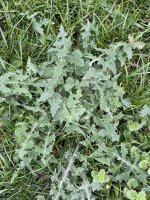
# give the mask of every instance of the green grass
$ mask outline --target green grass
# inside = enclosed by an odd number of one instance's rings
[[[38,66],[43,62],[49,59],[47,52],[52,42],[56,37],[61,24],[62,24],[65,30],[72,38],[74,48],[77,48],[81,45],[78,43],[80,35],[79,31],[85,22],[95,20],[96,30],[93,34],[98,48],[106,48],[111,44],[122,41],[128,43],[128,35],[132,34],[136,40],[146,43],[143,49],[136,49],[132,60],[127,62],[125,66],[120,70],[121,74],[118,84],[122,86],[126,92],[124,97],[130,97],[132,106],[123,112],[125,116],[130,116],[134,120],[138,119],[137,112],[146,104],[150,106],[150,39],[150,5],[149,0],[125,0],[112,1],[100,0],[54,0],[41,0],[37,1],[31,0],[7,0],[9,1],[0,0],[0,71],[1,75],[7,71],[15,71],[19,69],[25,70],[28,57],[31,57],[32,61]],[[46,199],[50,199],[49,194],[51,187],[51,177],[54,172],[54,167],[55,163],[45,169],[40,167],[32,173],[29,169],[25,169],[19,170],[18,175],[11,184],[12,175],[18,169],[18,161],[15,152],[17,148],[14,134],[16,122],[21,122],[25,120],[28,124],[33,117],[21,108],[18,109],[16,114],[13,107],[4,102],[0,106],[0,119],[2,114],[7,113],[4,117],[9,118],[0,126],[0,200],[28,200],[35,199],[39,195],[44,195]],[[63,127],[55,127],[58,132],[57,140],[55,144],[55,155],[58,160],[60,166],[67,166],[66,158],[72,156],[72,151],[76,146],[77,141],[80,141],[80,136],[76,134],[69,135],[69,133],[63,132]],[[146,132],[142,131],[137,134],[129,136],[123,136],[122,140],[129,144],[134,144],[148,152],[150,151],[150,131]],[[122,186],[118,184],[113,184],[110,194],[104,193],[104,195],[98,194],[100,199],[124,199]],[[36,19],[42,23],[45,19],[44,34],[39,34],[34,26],[34,20],[33,15],[36,15]],[[84,155],[88,157],[94,147],[90,144],[88,149],[84,149]],[[123,120],[119,127],[122,132],[127,128],[127,121]],[[92,170],[96,168],[94,160],[91,160],[86,167]],[[150,198],[149,191],[147,191],[147,198]]]

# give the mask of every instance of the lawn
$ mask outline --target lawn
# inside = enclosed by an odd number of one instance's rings
[[[144,0],[41,0],[0,0],[0,200],[129,200],[150,200],[150,69],[150,0]]]

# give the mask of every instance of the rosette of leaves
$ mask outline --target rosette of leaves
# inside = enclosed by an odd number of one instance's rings
[[[132,58],[135,46],[134,42],[128,44],[121,42],[111,45],[105,49],[100,48],[96,46],[94,34],[96,30],[96,24],[88,22],[81,27],[79,39],[79,44],[77,48],[73,47],[70,35],[69,37],[61,25],[58,35],[49,46],[44,63],[36,64],[29,57],[25,69],[8,72],[4,71],[0,78],[1,103],[7,108],[11,107],[11,118],[7,109],[2,111],[1,115],[2,121],[6,124],[10,119],[15,126],[14,133],[14,147],[15,157],[13,161],[16,166],[11,181],[12,184],[21,170],[25,169],[30,170],[32,175],[36,175],[39,170],[49,170],[51,174],[49,194],[53,199],[99,199],[103,190],[114,190],[117,197],[119,198],[118,188],[124,188],[130,179],[132,174],[136,175],[139,182],[138,187],[145,187],[148,191],[147,182],[149,165],[141,157],[136,155],[136,152],[129,152],[130,146],[125,143],[121,133],[118,128],[119,123],[124,116],[121,110],[123,106],[122,103],[124,93],[124,89],[118,84],[121,68]],[[129,123],[129,130],[137,129],[137,123]],[[79,148],[76,152],[76,157],[72,152],[78,143]],[[139,193],[138,196],[144,194]],[[37,198],[45,198],[40,196]],[[127,196],[130,196],[129,191]]]

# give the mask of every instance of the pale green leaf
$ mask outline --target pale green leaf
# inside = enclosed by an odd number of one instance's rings
[[[126,155],[127,157],[128,151],[125,144],[123,143],[121,143],[121,150],[122,158],[125,159]]]
[[[128,127],[130,131],[138,131],[141,127],[139,123],[138,122],[128,121]]]
[[[42,35],[44,35],[44,32],[42,27],[40,23],[35,21],[34,21],[33,25],[35,30]]]
[[[27,72],[31,73],[34,72],[32,73],[37,73],[37,66],[31,62],[31,58],[29,57],[28,59],[26,69],[27,67]]]
[[[84,61],[82,57],[83,57],[83,56],[80,50],[78,49],[77,49],[73,51],[72,54],[71,56],[70,54],[69,61],[71,64],[75,64],[76,66],[83,67],[84,65]]]
[[[51,111],[52,117],[54,117],[61,105],[62,101],[61,95],[60,95],[57,93],[55,93],[49,101],[48,101],[51,107]]]
[[[98,174],[97,176],[97,180],[101,183],[104,183],[106,178],[106,174],[104,169],[101,169]]]
[[[137,192],[133,190],[128,190],[126,193],[127,198],[130,200],[137,200]]]
[[[144,105],[140,112],[141,117],[143,117],[149,115],[150,115],[150,107],[146,105]]]
[[[35,198],[38,200],[45,200],[45,197],[43,195],[39,195]]]
[[[147,200],[146,195],[147,194],[143,191],[142,191],[138,193],[136,200]]]
[[[127,184],[129,188],[129,189],[138,187],[138,183],[137,179],[133,178],[131,178],[127,183]]]

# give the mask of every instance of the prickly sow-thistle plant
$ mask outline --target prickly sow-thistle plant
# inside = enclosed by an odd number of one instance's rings
[[[54,199],[99,199],[101,194],[105,195],[109,193],[112,188],[118,196],[117,191],[120,183],[123,189],[128,181],[128,189],[126,188],[126,197],[131,199],[132,193],[131,189],[136,187],[141,190],[143,186],[147,189],[148,174],[146,170],[150,167],[148,156],[142,160],[140,153],[137,155],[133,153],[133,147],[123,142],[122,135],[118,128],[120,121],[124,116],[122,112],[124,90],[118,83],[119,73],[126,62],[132,58],[132,50],[137,46],[136,42],[128,43],[119,42],[111,45],[106,49],[98,48],[95,44],[95,40],[93,36],[97,26],[93,23],[88,22],[81,29],[81,33],[78,48],[73,48],[71,39],[61,26],[56,39],[48,48],[46,61],[36,66],[29,57],[25,70],[20,69],[15,71],[4,72],[0,78],[0,88],[1,96],[0,100],[3,105],[11,107],[12,117],[11,119],[15,125],[14,135],[15,139],[15,148],[14,163],[16,163],[16,170],[12,176],[11,183],[13,183],[18,175],[20,170],[27,169],[34,175],[37,169],[43,169],[47,168],[52,172],[51,181],[51,185],[49,195]],[[7,124],[9,117],[9,111],[4,111],[2,114],[2,121]],[[141,200],[145,199],[145,192],[137,194],[142,196]],[[135,175],[139,184],[132,179]],[[75,147],[77,147],[74,154],[72,153]],[[133,128],[130,123],[129,129]]]

